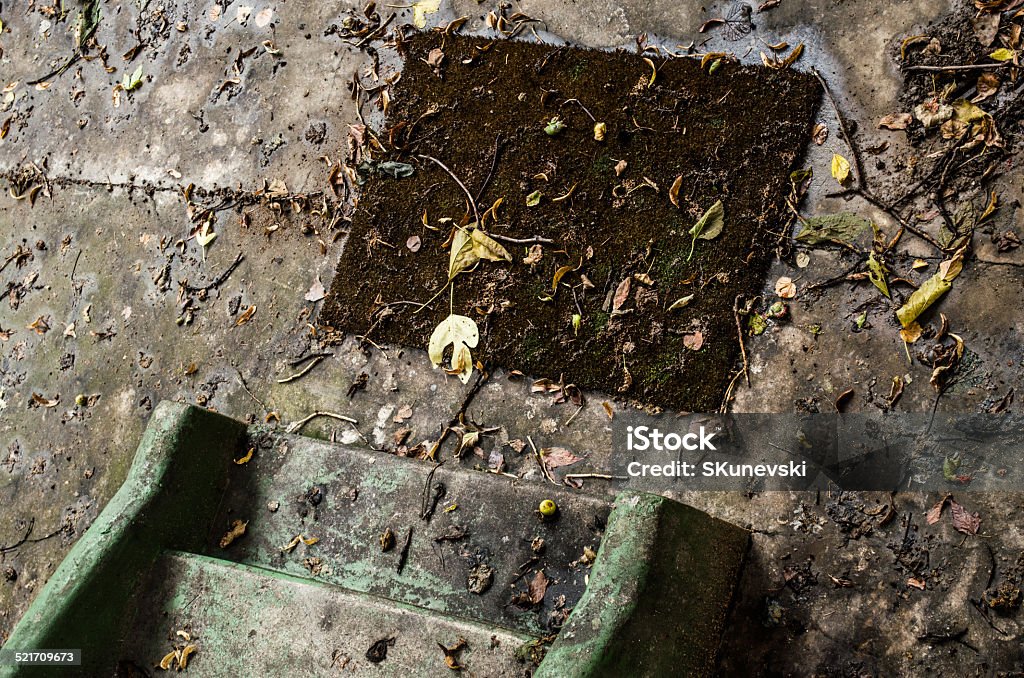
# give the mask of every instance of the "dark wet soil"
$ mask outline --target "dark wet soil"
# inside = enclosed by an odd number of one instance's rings
[[[393,92],[380,142],[388,150],[373,157],[415,165],[412,177],[397,179],[374,172],[364,187],[346,247],[321,318],[327,325],[374,340],[425,348],[433,328],[450,313],[447,291],[419,313],[411,302],[425,302],[447,283],[448,242],[454,224],[474,221],[464,190],[426,155],[441,160],[477,199],[480,214],[501,198],[497,221],[486,220],[488,233],[518,239],[547,238],[539,263],[523,264],[529,245],[504,242],[514,262],[486,262],[456,278],[453,311],[476,319],[482,337],[473,359],[600,390],[649,404],[687,410],[716,410],[739,358],[734,299],[759,294],[782,219],[789,174],[803,149],[821,96],[817,82],[810,74],[745,67],[726,62],[709,74],[697,60],[656,58],[657,76],[651,85],[652,66],[639,56],[503,40],[493,41],[428,33],[404,41],[405,69]],[[691,262],[689,228],[719,199],[725,204],[725,229],[715,240],[699,240]],[[631,278],[629,295],[615,315],[611,298],[625,278]],[[589,114],[607,126],[605,141],[597,141]],[[566,129],[550,137],[544,127],[558,115]],[[565,265],[573,268],[553,292],[553,274]],[[680,174],[679,208],[670,202],[670,187]],[[687,295],[695,295],[687,307],[669,311],[669,305]],[[433,48],[445,53],[439,68],[428,63]],[[536,190],[544,195],[537,206],[527,206],[527,197]],[[413,235],[423,243],[415,253],[406,244]],[[628,166],[618,177],[615,168],[623,159]]]

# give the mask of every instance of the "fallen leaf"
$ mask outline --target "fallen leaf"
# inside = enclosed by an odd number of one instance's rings
[[[614,419],[614,411],[612,407],[609,402],[605,401],[602,404],[604,410],[609,419],[612,420]]]
[[[622,175],[622,173],[627,169],[628,165],[627,161],[623,159],[618,161],[615,166],[614,170],[617,177]]]
[[[961,249],[952,258],[941,263],[938,272],[923,283],[896,312],[901,325],[906,328],[936,301],[944,295],[952,286],[952,282],[959,274],[962,269],[963,249]]]
[[[221,549],[227,549],[232,543],[245,534],[247,525],[247,521],[237,520],[232,521],[230,529],[224,534],[219,543]]]
[[[909,577],[907,580],[907,585],[920,590],[926,590],[926,583],[923,579],[915,577]]]
[[[902,378],[898,376],[893,376],[890,393],[887,399],[887,404],[889,407],[893,407],[902,395],[904,388],[904,382]]]
[[[827,126],[822,123],[818,123],[815,127],[812,133],[812,139],[816,145],[823,145],[827,139],[829,131]]]
[[[553,277],[552,286],[552,292],[557,291],[558,284],[565,275],[575,269],[571,266],[565,265],[567,266],[562,266],[557,269]]]
[[[678,175],[673,182],[669,191],[669,196],[670,200],[675,207],[680,208],[679,199],[678,197],[682,182],[682,175]]]
[[[883,117],[878,124],[878,128],[886,128],[892,130],[906,130],[913,120],[913,115],[909,113],[894,113]]]
[[[1001,62],[1012,60],[1016,56],[1016,52],[1014,50],[1006,48],[999,48],[989,54],[990,59]]]
[[[250,447],[246,454],[242,457],[238,459],[234,459],[233,462],[237,465],[243,465],[249,462],[253,458],[255,451],[255,446]]]
[[[851,213],[837,213],[837,214],[814,217],[803,220],[801,231],[796,234],[795,239],[812,245],[836,241],[848,244],[852,244],[858,237],[870,229],[871,222],[861,217]]]
[[[795,258],[795,262],[798,268],[805,268],[809,265],[810,261],[810,255],[805,252],[798,252]]]
[[[43,335],[50,330],[50,328],[47,317],[40,316],[30,324],[26,328],[33,330],[39,335]]]
[[[630,290],[631,278],[627,277],[619,284],[614,295],[612,307],[613,311],[618,311],[627,302]]]
[[[958,531],[965,534],[972,535],[977,534],[981,521],[979,514],[972,514],[964,507],[951,498],[950,503],[951,514],[954,528]]]
[[[915,321],[900,330],[900,335],[904,342],[908,343],[914,343],[921,337],[923,330],[921,326]]]
[[[439,11],[441,0],[420,0],[412,5],[413,13],[413,22],[416,27],[422,30],[426,25],[426,15],[435,13]]]
[[[252,305],[243,312],[235,322],[235,326],[240,326],[245,324],[251,320],[255,313],[257,309],[256,305]]]
[[[535,190],[526,197],[526,206],[531,207],[537,206],[541,201],[543,195],[539,190]]]
[[[542,462],[548,471],[565,466],[571,465],[578,462],[583,458],[576,455],[571,451],[565,448],[559,447],[553,447],[551,448],[543,448],[540,450]]]
[[[468,383],[473,367],[470,350],[478,345],[479,333],[476,323],[470,318],[461,315],[451,314],[436,327],[430,338],[428,346],[428,354],[435,368],[440,366],[443,360],[445,349],[450,345],[454,348],[451,360],[451,373],[456,374],[463,383]]]
[[[318,276],[304,297],[305,300],[311,302],[317,302],[323,299],[326,295],[326,291]]]
[[[691,260],[694,253],[695,244],[697,239],[711,240],[719,236],[723,230],[724,226],[724,206],[720,199],[707,210],[693,227],[688,231],[693,239],[689,256],[687,261]]]
[[[855,393],[854,389],[851,388],[844,391],[837,396],[834,402],[834,406],[837,412],[842,413],[853,397]]]
[[[414,253],[418,252],[421,249],[422,243],[420,236],[416,235],[412,235],[407,239],[406,244],[407,249]]]
[[[502,245],[489,236],[479,228],[473,228],[470,234],[473,244],[473,250],[479,259],[493,261],[503,261],[512,262],[512,256]]]
[[[979,42],[984,47],[988,47],[992,45],[998,33],[1001,16],[999,12],[993,12],[991,13],[981,13],[971,20],[975,35]]]
[[[527,256],[523,258],[523,263],[529,265],[535,264],[541,260],[543,256],[543,247],[539,244],[534,244],[528,249]]]
[[[178,660],[179,670],[185,670],[188,665],[189,657],[193,654],[197,652],[197,647],[193,644],[189,643],[185,647],[181,649]]]
[[[972,101],[976,103],[984,100],[996,94],[1000,85],[1000,79],[996,73],[991,72],[987,72],[980,75],[977,80],[976,85],[977,96]]]
[[[528,583],[529,597],[530,602],[534,605],[539,605],[543,601],[549,584],[549,580],[542,570],[538,570],[533,579]]]
[[[699,351],[703,345],[704,341],[704,337],[703,333],[699,331],[696,331],[691,333],[687,333],[683,338],[683,344],[685,348],[695,351]]]
[[[776,295],[783,299],[791,299],[795,297],[797,293],[797,287],[793,280],[787,276],[783,276],[776,281],[775,288]]]
[[[851,167],[849,161],[845,158],[837,153],[832,156],[831,167],[831,173],[838,183],[841,185],[848,181]]]
[[[687,306],[693,299],[695,295],[692,294],[685,296],[678,299],[669,306],[667,310],[671,311],[683,308]]]
[[[936,99],[931,99],[916,106],[913,111],[914,116],[927,128],[939,125],[952,118],[954,112],[952,106],[940,103]]]
[[[60,400],[60,395],[53,399],[48,399],[37,393],[32,393],[32,399],[35,404],[47,408],[52,408],[59,404]]]
[[[593,135],[595,140],[600,142],[604,140],[607,133],[607,127],[606,123],[602,122],[595,122],[593,129]]]
[[[874,252],[871,252],[868,259],[868,269],[869,279],[882,293],[886,298],[890,297],[886,276],[887,270],[883,263],[877,259]]]

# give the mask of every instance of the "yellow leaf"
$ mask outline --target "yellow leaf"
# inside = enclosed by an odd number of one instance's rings
[[[440,0],[421,0],[412,5],[413,13],[413,22],[416,27],[421,29],[426,26],[426,15],[438,12],[440,5]]]
[[[478,258],[493,261],[512,261],[512,255],[499,243],[479,229],[473,229],[470,234],[473,243],[471,248]]]
[[[476,252],[473,245],[473,240],[468,231],[462,227],[455,230],[450,250],[449,267],[449,280],[453,279],[460,273],[476,264],[479,260],[479,256]]]
[[[1012,60],[1016,55],[1015,51],[1007,48],[999,48],[992,52],[989,56],[993,60],[1002,62]]]
[[[849,179],[850,171],[850,165],[849,161],[839,154],[834,154],[831,163],[831,175],[842,185]]]
[[[233,460],[236,465],[243,465],[247,463],[251,460],[254,455],[255,447],[251,447],[246,454],[242,457],[238,459]]]
[[[561,267],[557,269],[553,277],[552,287],[552,291],[556,291],[559,283],[565,274],[573,270],[573,267],[567,265]]]
[[[454,348],[451,360],[452,372],[457,373],[462,382],[467,384],[473,368],[470,349],[477,346],[479,339],[479,331],[477,325],[471,318],[455,314],[451,314],[436,327],[430,338],[428,346],[428,354],[434,367],[440,366],[444,358],[444,350],[450,345]]]

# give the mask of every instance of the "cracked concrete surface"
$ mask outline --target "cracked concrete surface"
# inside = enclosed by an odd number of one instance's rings
[[[81,61],[42,90],[24,84],[60,63],[73,49],[67,23],[53,23],[32,6],[0,5],[3,80],[20,83],[0,117],[13,120],[0,146],[0,168],[7,176],[33,162],[51,182],[34,202],[0,196],[1,263],[20,246],[31,253],[4,268],[0,330],[13,332],[0,346],[0,500],[8,507],[0,524],[0,545],[14,544],[30,529],[28,543],[0,554],[0,637],[2,641],[63,556],[121,483],[152,405],[164,398],[196,402],[243,419],[263,419],[272,411],[286,424],[319,409],[345,413],[359,424],[312,420],[302,432],[392,450],[397,430],[408,428],[407,447],[433,442],[466,404],[466,420],[497,429],[463,463],[485,467],[491,449],[502,449],[508,468],[528,482],[546,482],[530,455],[502,444],[529,438],[539,447],[563,446],[588,456],[573,472],[603,472],[611,451],[610,423],[601,403],[628,408],[608,395],[589,394],[583,410],[530,393],[529,381],[497,372],[467,404],[469,388],[431,368],[423,351],[386,346],[362,350],[353,336],[328,349],[332,354],[299,380],[277,383],[300,370],[288,362],[318,344],[317,303],[303,300],[317,278],[328,288],[346,235],[344,225],[268,205],[266,198],[217,213],[217,239],[206,251],[188,236],[190,223],[183,186],[260,191],[266,181],[283,180],[291,193],[317,193],[333,204],[329,164],[344,157],[347,129],[360,115],[345,85],[356,71],[369,83],[368,56],[327,33],[355,3],[254,2],[248,14],[235,2],[105,4],[96,40],[108,50],[109,74],[100,59]],[[723,675],[1000,675],[1023,670],[1019,614],[989,622],[972,604],[989,585],[1024,567],[1019,494],[969,494],[961,500],[984,518],[980,535],[965,540],[947,524],[924,525],[923,514],[940,496],[895,496],[896,519],[853,537],[838,518],[852,503],[868,513],[889,497],[687,492],[677,498],[754,531],[754,547],[723,649]],[[804,42],[808,47],[797,68],[816,68],[825,77],[862,148],[889,141],[888,150],[864,160],[869,181],[882,195],[914,181],[901,159],[918,152],[902,133],[876,129],[879,117],[898,110],[902,80],[892,56],[901,41],[952,11],[969,11],[959,3],[922,0],[806,3],[786,0],[770,12],[754,13],[755,31],[736,41],[697,28],[730,6],[682,2],[528,2],[512,9],[543,20],[541,33],[596,48],[631,47],[639,33],[671,48],[696,40],[706,52],[724,48],[754,63],[765,42]],[[753,385],[736,389],[735,411],[792,412],[798,400],[827,411],[838,394],[853,387],[852,411],[879,408],[895,375],[908,381],[898,411],[925,412],[935,404],[925,365],[909,364],[890,312],[867,283],[837,285],[791,304],[792,319],[747,342]],[[1023,250],[999,253],[987,237],[977,235],[974,257],[940,306],[971,355],[971,371],[936,403],[941,412],[978,412],[1021,382]],[[831,130],[825,146],[810,145],[805,164],[816,172],[803,214],[857,211],[893,235],[891,217],[859,199],[830,198],[829,158],[846,150],[827,101],[819,117]],[[768,280],[789,274],[801,285],[840,273],[846,266],[837,253],[815,249],[805,270],[777,261]],[[1011,164],[992,186],[1002,196],[997,228],[1020,228],[1021,172]],[[194,303],[194,321],[180,326],[179,282],[208,285],[242,253],[245,259],[222,285]],[[927,591],[907,586],[898,545],[907,538],[931,556]],[[486,34],[486,4],[455,0],[429,19],[436,25],[467,14],[465,30]],[[114,105],[112,87],[140,63],[145,82]],[[925,242],[904,236],[905,256],[939,260]],[[607,482],[587,479],[582,492],[610,493]],[[129,67],[123,55],[139,43],[145,43]],[[396,24],[412,20],[409,9],[396,9]],[[238,326],[239,315],[253,305],[252,319]],[[28,328],[41,316],[49,331]],[[856,318],[866,311],[865,327],[856,332]],[[365,388],[349,392],[365,373]]]

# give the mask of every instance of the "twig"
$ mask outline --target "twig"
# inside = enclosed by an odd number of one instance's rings
[[[553,485],[559,485],[559,483],[554,479],[544,463],[540,452],[534,443],[531,436],[527,436],[527,439],[534,453],[542,471],[542,473]]]
[[[30,535],[34,527],[34,517],[29,519],[29,524],[23,536],[16,542],[8,546],[4,546],[0,547],[0,553],[4,553],[15,550],[27,542]]]
[[[470,203],[477,225],[480,227],[481,223],[476,203],[472,195],[461,180],[441,161],[431,156],[420,154],[419,157],[433,162],[443,169],[459,186],[464,192]]]
[[[733,310],[738,334],[738,338],[743,364],[743,372],[748,388],[750,385],[750,381],[747,356],[745,350],[745,346],[743,336],[742,324],[740,320],[740,313],[738,305],[740,298],[744,295],[737,295],[734,301]]]
[[[285,430],[286,433],[294,433],[300,430],[308,422],[317,417],[324,416],[347,422],[353,424],[358,424],[357,420],[351,418],[343,415],[327,411],[316,411],[306,417],[289,425]]]
[[[841,133],[853,157],[858,183],[867,191],[867,182],[862,167],[859,150],[850,137],[844,117],[826,82],[816,69],[812,68],[811,72],[817,78],[830,102],[835,112]]]
[[[501,149],[501,135],[499,134],[495,137],[494,149],[492,159],[491,168],[476,194],[475,200],[479,201],[490,182],[493,176]]]
[[[235,370],[238,376],[240,382],[243,388],[254,401],[262,407],[265,412],[269,412],[271,409],[250,390],[246,382],[239,369],[236,366]]]
[[[565,423],[564,426],[568,427],[572,422],[580,413],[584,409],[585,405],[580,405],[579,407],[570,417]]]
[[[538,235],[528,238],[519,239],[492,233],[488,233],[489,236],[495,239],[514,244],[554,244],[555,241]]]
[[[332,357],[334,354],[328,351],[307,354],[297,358],[289,360],[288,363],[291,367],[297,367],[307,361],[316,358],[321,358]]]
[[[1004,68],[1013,64],[1010,62],[987,64],[968,64],[962,65],[940,66],[921,65],[909,66],[902,69],[902,72],[934,72],[979,70]]]
[[[397,566],[397,574],[401,574],[408,559],[413,532],[413,528],[411,525],[408,530],[405,542],[401,552]]]
[[[388,26],[396,17],[396,13],[392,13],[387,20],[377,28],[372,31],[363,38],[358,43],[354,43],[356,48],[361,48],[370,41],[375,38],[375,36],[385,30]]]
[[[304,369],[299,372],[282,379],[278,379],[276,383],[282,384],[294,381],[300,378],[309,372],[320,362],[324,359],[324,356],[320,355],[314,358]]]
[[[239,253],[233,263],[216,279],[211,283],[202,287],[195,287],[186,283],[184,286],[187,292],[202,292],[217,288],[227,280],[227,279],[240,264],[244,259],[244,255]]]
[[[603,474],[589,473],[582,473],[578,474],[566,474],[564,477],[565,480],[576,479],[592,479],[615,480],[628,480],[628,476],[620,476]]]

